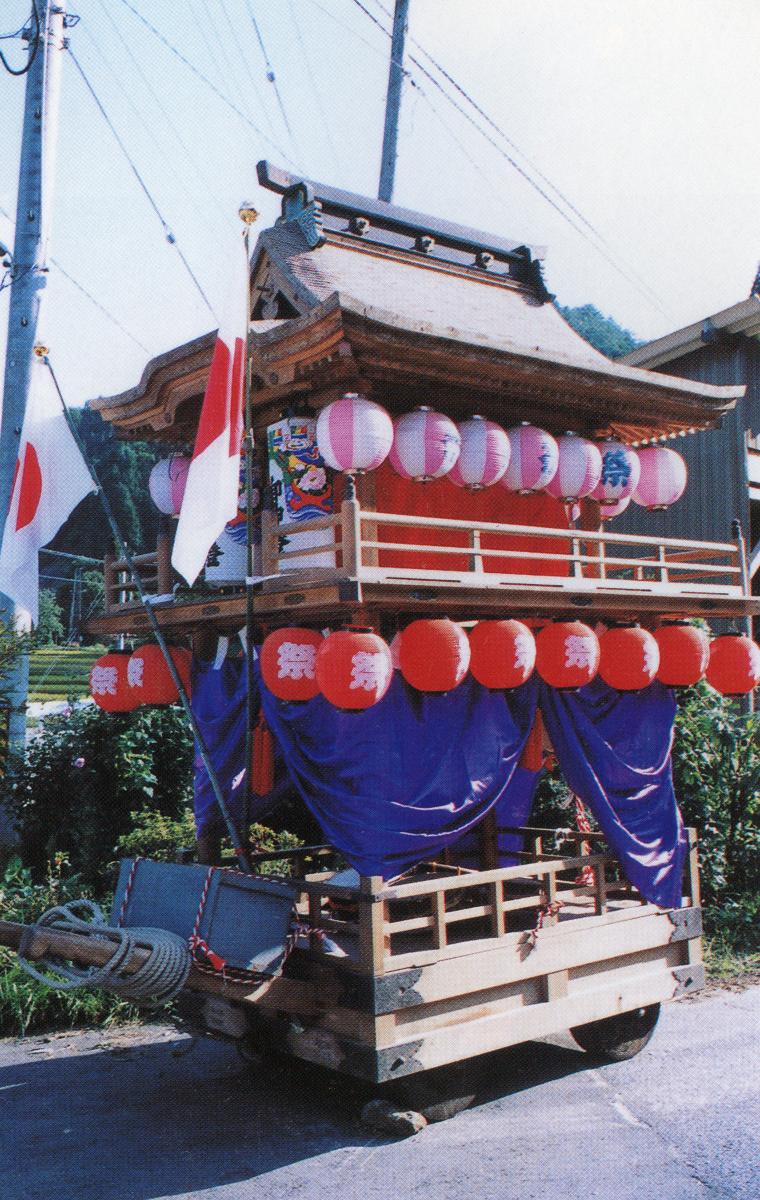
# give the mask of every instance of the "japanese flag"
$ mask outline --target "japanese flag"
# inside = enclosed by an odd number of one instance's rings
[[[211,547],[228,522],[236,516],[238,511],[240,456],[248,317],[248,266],[245,254],[240,252],[227,309],[222,318],[215,345],[172,553],[172,564],[190,585],[194,582],[204,565]]]
[[[32,623],[36,624],[38,617],[38,551],[51,541],[73,510],[85,496],[97,489],[69,428],[49,370],[43,359],[35,357],[32,362],[30,388],[0,552],[0,591],[29,613]]]

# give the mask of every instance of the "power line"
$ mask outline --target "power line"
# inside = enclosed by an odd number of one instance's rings
[[[330,123],[327,117],[305,43],[301,32],[296,13],[292,0],[288,0],[292,23],[306,68],[314,95],[322,118],[322,124],[336,169],[339,171],[339,160],[330,129]]]
[[[196,172],[204,177],[209,192],[213,192],[213,185],[210,176],[206,174],[202,161],[194,155],[143,68],[139,60],[132,50],[128,40],[122,33],[105,0],[98,0],[99,4],[110,23],[116,35],[154,101],[184,153],[188,161]],[[221,214],[227,215],[221,199],[217,195],[214,201]]]
[[[500,145],[442,85],[417,57],[410,55],[408,59],[445,98],[489,143],[553,209],[603,257],[613,269],[630,283],[643,296],[661,312],[666,312],[659,298],[646,283],[632,269],[622,266],[605,240],[579,212],[578,215],[583,224],[579,224],[531,175],[511,154]],[[390,40],[392,34],[374,14],[359,0],[352,1]],[[578,212],[563,196],[561,192],[545,176],[541,176],[547,184],[572,211]],[[472,103],[462,87],[456,85],[458,90]],[[508,140],[504,134],[499,131],[501,136]],[[383,12],[389,12],[380,5]],[[407,76],[411,78],[410,72],[406,71]],[[432,59],[425,50],[426,56]]]
[[[253,89],[262,111],[273,134],[275,133],[275,129],[263,98],[255,79],[249,63],[243,51],[239,35],[230,17],[225,0],[219,0],[220,6],[242,65]]]
[[[295,150],[300,156],[300,151],[290,124],[271,61],[267,52],[261,31],[252,7],[251,0],[246,0],[246,7],[256,35],[266,65],[267,79],[272,85],[285,126]]]
[[[172,176],[179,189],[184,192],[190,204],[201,221],[207,221],[208,217],[195,200],[195,189],[188,191],[184,181],[168,160],[167,155],[152,126],[137,106],[128,91],[117,70],[99,45],[91,29],[85,25],[85,32],[93,44],[99,60],[106,69],[112,82],[118,87],[135,116],[156,149],[164,171]]]
[[[197,278],[160,210],[116,129],[73,52],[69,46],[69,53],[76,68],[116,141],[147,200],[162,226],[167,242],[175,248],[187,272],[214,319],[218,322],[218,318],[202,286]]]
[[[139,11],[129,0],[120,0],[160,42],[194,74],[206,84],[218,98],[260,137],[276,150],[287,164],[295,168],[293,161],[280,145],[271,138],[259,127],[226,95],[155,27]]]
[[[32,6],[28,22],[34,21],[35,30],[29,39],[30,45],[29,56],[25,65],[20,69],[15,69],[11,67],[1,49],[0,52],[0,60],[5,69],[10,75],[18,77],[28,73],[37,55],[41,41],[41,22],[36,0],[32,0]],[[22,34],[26,28],[27,22],[22,27],[13,33],[4,35],[0,40],[9,40],[14,39]]]
[[[120,320],[99,301],[52,256],[49,262],[97,308],[128,338],[147,354],[151,353],[149,349],[133,334],[122,324]],[[0,205],[0,214],[10,222],[12,228],[16,227],[11,215]]]

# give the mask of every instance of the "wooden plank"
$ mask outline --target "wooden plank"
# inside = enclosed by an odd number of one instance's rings
[[[468,1022],[466,1026],[457,1025],[436,1030],[425,1036],[415,1055],[420,1069],[429,1069],[545,1036],[585,1023],[666,1000],[674,997],[678,986],[671,970],[664,966],[619,981],[611,980],[597,990],[568,996],[548,1003],[538,1003],[516,1008],[512,1011],[499,1011]],[[403,1046],[407,1031],[397,1044]]]
[[[573,536],[572,530],[553,527],[516,525],[508,523],[478,522],[449,518],[427,517],[363,510],[361,516],[363,520],[370,520],[389,525],[416,525],[429,528],[472,530],[477,529],[484,532],[567,540]],[[733,542],[722,543],[691,539],[651,537],[633,534],[613,533],[605,530],[599,531],[583,530],[583,541],[602,543],[608,545],[661,545],[668,549],[704,549],[708,547],[715,553],[722,553],[736,557],[737,547]]]
[[[467,889],[500,880],[537,878],[545,874],[554,874],[564,871],[576,870],[584,866],[612,860],[611,854],[593,854],[584,856],[562,858],[554,861],[528,864],[477,872],[471,875],[446,877],[439,879],[388,885],[383,889],[383,895],[386,900],[406,899],[431,893],[438,890]]]
[[[460,972],[463,980],[474,970],[476,988],[480,972],[499,971],[501,978],[517,978],[567,966],[565,956],[574,952],[566,947],[576,946],[575,952],[595,960],[597,944],[606,948],[598,953],[613,957],[621,935],[616,929],[613,933],[606,932],[619,923],[642,919],[654,915],[664,922],[657,936],[651,931],[627,936],[644,937],[646,945],[653,936],[666,940],[673,934],[667,914],[651,905],[634,905],[598,916],[591,914],[575,918],[567,916],[556,926],[540,931],[536,946],[529,954],[525,953],[526,933],[518,931],[507,935],[504,939],[484,938],[449,944],[443,957],[439,950],[419,949],[393,955],[387,959],[386,970],[391,972],[420,967],[435,967],[434,976],[439,973],[446,977],[456,978]],[[539,948],[544,956],[548,946],[558,946],[557,967],[541,966],[537,956]],[[499,955],[506,955],[505,961],[499,965]],[[553,938],[561,938],[556,944]]]
[[[663,968],[670,972],[685,963],[685,952],[683,944],[676,944],[650,949],[639,954],[620,957],[611,962],[594,963],[578,968],[518,981],[509,981],[490,989],[465,996],[457,995],[440,1002],[401,1009],[395,1013],[395,1024],[390,1034],[390,1041],[378,1045],[390,1045],[448,1027],[459,1026],[463,1037],[467,1037],[467,1026],[485,1017],[514,1013],[532,1006],[545,1006],[558,1000],[588,996],[599,989],[608,987],[611,981],[621,984],[646,972]],[[555,994],[549,997],[547,983],[548,978],[556,979],[551,988]]]
[[[382,976],[385,971],[385,962],[387,943],[384,925],[386,920],[386,901],[379,898],[383,892],[384,882],[381,876],[361,877],[360,893],[365,902],[359,908],[359,936],[360,960],[363,968],[376,976]]]

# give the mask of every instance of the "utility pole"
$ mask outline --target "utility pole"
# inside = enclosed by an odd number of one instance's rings
[[[392,200],[397,154],[398,126],[404,72],[403,64],[408,21],[408,16],[410,0],[396,0],[395,6],[388,82],[378,199],[389,202]]]
[[[25,76],[26,85],[16,219],[2,413],[0,428],[0,531],[8,511],[21,432],[26,408],[42,290],[46,284],[48,242],[51,219],[65,18],[64,5],[50,0],[37,0],[36,9],[39,16],[39,39],[35,48],[37,27],[33,16],[25,33],[32,59]],[[25,710],[28,687],[28,659],[24,655],[3,681],[9,697],[8,750],[21,753],[25,742]],[[0,620],[10,625],[17,624],[20,615],[11,599],[0,595]],[[0,811],[0,843],[9,835],[4,815]]]

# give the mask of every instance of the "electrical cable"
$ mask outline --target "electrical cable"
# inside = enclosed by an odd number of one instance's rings
[[[330,121],[328,120],[305,43],[301,32],[293,2],[293,0],[288,0],[291,19],[296,36],[304,61],[311,85],[322,120],[322,127],[325,133],[336,170],[340,172],[340,165],[336,147],[332,137]]]
[[[140,187],[162,226],[167,242],[175,248],[187,272],[207,307],[216,321],[219,321],[206,294],[179,245],[175,236],[168,225],[121,138],[73,52],[69,46],[69,53],[74,64],[83,81],[121,150]]]
[[[220,7],[230,31],[232,40],[260,107],[265,116],[270,129],[275,135],[275,129],[263,97],[259,89],[249,63],[243,51],[240,38],[230,17],[225,0],[218,0]]]
[[[120,0],[160,42],[194,74],[211,89],[213,93],[257,134],[277,151],[288,165],[297,169],[292,159],[279,144],[274,141],[258,126],[226,95],[205,75],[153,25],[139,11],[129,0]]]
[[[602,236],[587,219],[578,213],[582,226],[548,193],[512,155],[496,142],[492,136],[450,95],[430,71],[413,55],[409,55],[409,60],[446,99],[525,180],[555,211],[607,261],[610,266],[662,313],[667,313],[661,301],[648,285],[629,268],[622,266]],[[353,0],[354,4],[391,40],[392,34],[361,0]],[[545,177],[541,176],[552,190],[568,204],[560,190]],[[458,90],[473,103],[461,87],[456,85]],[[451,134],[450,129],[438,113],[439,118]],[[410,72],[405,69],[405,74],[410,78]],[[572,205],[568,205],[573,211],[578,212]],[[504,134],[499,130],[501,136],[508,140]],[[389,15],[388,10],[382,9]]]
[[[207,213],[203,211],[195,198],[196,188],[188,189],[185,182],[170,162],[166,151],[159,140],[153,127],[140,110],[130,95],[116,68],[102,49],[89,26],[84,26],[85,32],[92,43],[101,64],[107,71],[109,78],[121,92],[124,98],[155,148],[164,171],[172,177],[179,191],[184,193],[190,205],[201,222],[207,222],[211,226]]]
[[[285,126],[297,155],[301,157],[300,150],[297,144],[296,139],[290,124],[271,61],[267,52],[261,31],[253,10],[251,0],[245,0],[246,8],[256,34],[266,67],[266,78],[272,85]]]
[[[29,57],[23,68],[17,70],[11,67],[0,49],[0,60],[6,71],[12,76],[19,77],[28,73],[37,55],[41,40],[41,23],[36,0],[32,0],[32,6],[29,21],[34,20],[35,32],[30,37],[30,44]],[[25,31],[27,24],[26,22],[20,29],[13,34],[3,35],[2,41],[17,37]]]
[[[128,40],[122,33],[105,0],[97,0],[115,33],[167,124],[195,172],[204,178],[209,194],[214,192],[215,183],[206,172],[202,161],[194,155],[143,68],[139,60],[132,50]],[[213,200],[220,213],[229,216],[220,197],[216,194]]]
[[[50,257],[50,263],[97,308],[127,337],[136,345],[147,354],[151,353],[149,349],[133,334],[122,324],[120,320],[99,301],[77,280],[64,268],[57,259]],[[0,204],[0,215],[4,216],[10,223],[15,230],[15,223],[9,213]],[[6,286],[3,282],[0,286],[0,291]]]

